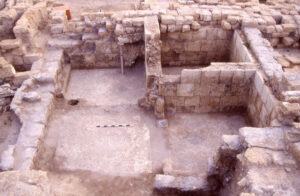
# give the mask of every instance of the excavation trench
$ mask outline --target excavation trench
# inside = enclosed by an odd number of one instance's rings
[[[224,177],[215,173],[209,177],[208,172],[209,165],[221,146],[221,138],[223,134],[237,134],[239,128],[249,125],[246,112],[236,113],[205,113],[199,114],[177,113],[169,117],[169,127],[165,128],[156,127],[156,119],[152,111],[145,111],[137,105],[138,99],[144,96],[145,88],[145,77],[144,64],[142,60],[138,60],[133,68],[126,68],[124,76],[120,74],[120,69],[72,69],[70,79],[63,97],[55,98],[55,108],[51,114],[44,138],[39,148],[39,152],[35,162],[35,169],[47,170],[53,184],[59,178],[63,185],[69,180],[73,182],[74,190],[67,190],[71,192],[79,191],[78,187],[90,194],[116,194],[123,193],[131,195],[147,194],[152,195],[164,195],[201,194],[216,195],[222,186],[219,181]],[[188,192],[178,189],[155,189],[155,175],[164,173],[176,176],[201,176],[209,182],[205,190],[199,190]],[[172,170],[165,170],[169,162],[172,166]],[[61,191],[59,187],[56,183],[56,192]]]

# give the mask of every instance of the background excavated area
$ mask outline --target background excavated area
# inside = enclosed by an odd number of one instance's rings
[[[73,17],[79,17],[82,12],[97,11],[115,11],[130,10],[134,10],[141,0],[103,0],[99,1],[91,0],[58,0],[58,2],[61,2],[69,6]],[[176,0],[158,0],[156,1],[152,1],[158,3],[163,7],[164,7],[168,8],[169,2],[176,2]]]

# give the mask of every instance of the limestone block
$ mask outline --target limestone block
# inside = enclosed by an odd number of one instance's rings
[[[252,147],[247,149],[244,155],[245,159],[246,160],[252,165],[260,165],[267,166],[271,164],[272,162],[272,158],[270,154],[264,149],[263,149]]]
[[[112,31],[113,29],[113,25],[111,20],[106,20],[106,28],[108,31]]]
[[[117,24],[115,30],[115,34],[118,36],[123,34],[124,33],[124,29],[122,24]]]
[[[30,54],[26,54],[23,58],[24,62],[24,64],[28,64],[29,65],[34,64],[32,63],[42,58],[43,54],[39,53],[28,53]]]
[[[94,33],[84,33],[82,36],[82,40],[84,41],[91,40],[98,40],[98,34]]]
[[[135,33],[135,28],[133,27],[125,27],[125,32],[129,34],[131,34]]]
[[[221,25],[223,29],[227,30],[231,30],[231,24],[228,22],[224,20],[223,19]]]
[[[279,38],[272,38],[270,41],[270,43],[272,47],[276,47],[279,43],[280,42]]]
[[[190,30],[190,25],[183,25],[182,28],[182,32],[189,32]]]
[[[198,96],[195,96],[191,97],[186,97],[185,100],[185,106],[198,106],[200,103],[200,97]]]
[[[108,35],[107,28],[102,27],[98,29],[98,34],[99,38],[103,38],[107,36]]]
[[[210,85],[212,83],[218,83],[219,81],[219,79],[221,71],[219,70],[214,69],[212,70],[206,70],[204,71],[203,69],[201,80],[201,86],[202,84],[205,85]]]
[[[64,25],[62,24],[54,24],[53,26],[52,24],[50,30],[52,34],[59,34],[63,33],[64,29]]]
[[[228,16],[227,19],[228,22],[232,24],[237,24],[235,23],[239,22],[239,20],[240,20],[238,16]]]
[[[130,18],[126,18],[122,20],[122,23],[124,27],[132,27],[132,19]]]
[[[12,97],[15,93],[11,88],[10,84],[8,83],[1,85],[0,88],[0,98]]]
[[[20,47],[22,43],[22,40],[20,39],[6,39],[8,40],[3,40],[0,42],[0,46],[2,50],[8,50],[15,49]]]
[[[220,83],[231,84],[233,75],[234,74],[234,70],[221,70],[220,75]]]
[[[181,83],[200,83],[201,79],[201,73],[202,75],[201,69],[183,69],[181,73]]]
[[[11,78],[9,77],[14,77],[14,76],[16,72],[13,66],[6,61],[3,57],[0,57],[0,79]]]
[[[267,148],[275,150],[285,150],[285,144],[284,133],[282,128],[256,128],[244,127],[239,130],[239,131],[241,139],[250,147],[252,146],[255,147]]]
[[[258,92],[262,92],[264,85],[264,80],[261,74],[257,73],[256,73],[254,77],[254,86]]]
[[[275,25],[276,32],[278,33],[282,33],[283,31],[282,25]]]
[[[284,37],[282,40],[283,44],[286,46],[290,46],[294,43],[294,39],[290,37]]]
[[[170,188],[179,189],[184,191],[188,191],[204,189],[208,185],[206,184],[206,180],[203,176],[203,178],[199,177],[190,177],[192,176],[184,177],[176,177],[168,175],[161,175],[159,174],[155,176],[155,188],[159,189]]]
[[[132,25],[135,27],[142,27],[144,24],[144,18],[143,17],[139,17],[137,18],[133,18],[132,21]]]
[[[232,83],[239,84],[245,83],[245,71],[243,70],[235,70],[233,74]]]
[[[282,24],[282,29],[283,27],[284,32],[288,32],[288,33],[296,31],[297,27],[295,24]]]
[[[296,56],[289,55],[285,55],[286,59],[293,64],[296,65],[298,64],[299,66],[300,62],[300,58]]]
[[[213,9],[212,14],[212,20],[214,21],[221,20],[222,16],[221,13],[222,15],[221,10],[217,9]]]
[[[258,25],[258,21],[254,18],[252,18],[248,16],[244,16],[242,20],[242,27],[257,27]]]
[[[290,148],[290,150],[293,155],[297,160],[298,161],[300,162],[300,142],[298,142],[293,144],[292,144]]]
[[[201,48],[200,49],[201,45],[201,42],[200,41],[197,41],[193,42],[186,42],[184,43],[184,47],[185,51],[192,52],[200,52]]]
[[[266,33],[267,33],[271,34],[275,32],[276,30],[274,25],[270,25],[272,26],[267,26],[266,29]]]
[[[198,22],[194,21],[193,20],[192,26],[192,30],[199,30],[200,28],[200,24]]]
[[[222,147],[220,147],[224,150],[233,150],[238,151],[241,147],[241,145],[240,140],[238,135],[222,135]]]
[[[176,25],[168,25],[168,32],[172,32],[171,33],[176,31]]]
[[[183,25],[185,21],[185,20],[184,16],[180,16],[182,15],[176,17],[176,25]]]
[[[11,49],[11,54],[14,55],[16,55],[21,56],[26,54],[27,52],[26,46],[22,45],[24,46],[21,46],[12,50]]]
[[[183,24],[185,25],[189,25],[193,23],[193,16],[184,16],[184,20]]]
[[[162,14],[161,19],[162,24],[171,25],[173,24],[174,26],[176,22],[176,18],[174,16],[170,15],[163,15]]]
[[[15,66],[20,66],[24,64],[23,59],[23,57],[21,56],[14,55],[12,60],[12,64]],[[28,69],[31,69],[27,67],[25,67]]]
[[[166,33],[167,31],[167,25],[165,25],[161,24],[160,27],[161,34],[162,33]]]
[[[267,25],[276,25],[276,22],[272,16],[263,16],[264,20],[266,21]]]
[[[177,32],[181,32],[183,27],[183,25],[175,25],[175,31]]]
[[[227,40],[228,38],[228,34],[229,36],[228,32],[223,29],[217,29],[217,38],[220,40]]]
[[[198,12],[200,16],[200,20],[207,22],[210,22],[212,19],[212,13],[208,10],[204,9],[206,10],[198,10],[197,14]]]
[[[22,101],[23,100],[27,102],[33,103],[35,102],[39,102],[41,99],[40,95],[36,92],[34,91],[31,92],[23,93],[22,97]]]
[[[193,33],[192,38],[194,40],[205,40],[207,35],[207,29],[205,28],[200,28],[199,30]]]
[[[193,96],[194,92],[194,84],[178,84],[177,87],[177,96]]]
[[[21,85],[23,82],[24,81],[28,79],[32,75],[31,71],[27,71],[23,72],[18,72],[16,73],[14,78],[13,80],[13,84],[16,86],[21,86]]]
[[[157,16],[147,16],[149,17],[145,17],[145,23],[144,21],[145,30],[144,30],[146,42],[151,39],[152,40],[158,41],[160,38],[160,31],[159,24]]]

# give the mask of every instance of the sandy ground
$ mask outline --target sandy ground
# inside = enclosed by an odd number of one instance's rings
[[[0,115],[0,153],[1,155],[3,151],[6,150],[8,145],[12,145],[15,144],[16,141],[18,136],[21,125],[18,119],[14,114],[13,112],[9,111],[1,114]]]
[[[126,73],[123,77],[118,69],[102,70],[73,70],[66,95],[66,99],[79,99],[79,104],[74,106],[68,105],[68,100],[58,100],[49,122],[45,138],[41,145],[35,168],[49,171],[54,184],[57,183],[56,190],[59,193],[75,191],[81,187],[79,191],[83,191],[81,195],[153,195],[153,178],[155,174],[162,173],[163,164],[166,159],[171,160],[174,168],[173,175],[199,175],[206,173],[208,163],[221,142],[221,134],[236,134],[239,128],[246,125],[243,115],[209,114],[176,114],[169,118],[169,128],[159,128],[155,126],[156,121],[152,111],[145,111],[137,106],[137,100],[143,96],[145,83],[144,67],[141,63],[133,68],[126,69]],[[130,124],[127,128],[121,127],[100,128],[96,125],[106,125]]]

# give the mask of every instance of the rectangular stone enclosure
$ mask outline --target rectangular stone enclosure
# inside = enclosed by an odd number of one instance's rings
[[[162,51],[162,67],[177,66],[208,66],[212,62],[251,62],[251,56],[247,49],[247,43],[243,40],[238,31],[226,30],[219,27],[211,27],[200,27],[200,29],[196,31],[182,32],[165,33],[161,33],[161,37],[162,45],[161,49]]]

